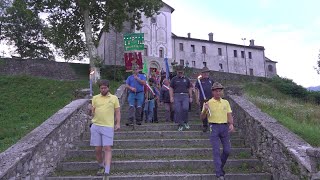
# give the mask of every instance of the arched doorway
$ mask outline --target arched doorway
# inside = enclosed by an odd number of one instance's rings
[[[149,67],[149,71],[152,72],[156,72],[161,70],[160,65],[157,61],[151,61]]]

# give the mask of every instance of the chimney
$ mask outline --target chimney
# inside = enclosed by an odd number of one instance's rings
[[[191,33],[188,33],[188,38],[191,38]]]
[[[256,46],[254,44],[254,40],[252,38],[250,41],[250,45],[248,46]]]
[[[209,38],[209,41],[213,41],[213,33],[212,32],[208,34]]]

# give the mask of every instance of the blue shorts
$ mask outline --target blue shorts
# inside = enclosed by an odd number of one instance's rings
[[[142,105],[144,102],[144,92],[134,93],[130,92],[128,98],[129,107],[130,106],[135,106],[135,100],[137,103],[137,107],[142,107]]]
[[[92,125],[90,129],[91,135],[90,142],[90,146],[111,146],[113,145],[114,129],[115,128],[110,127],[100,126],[93,124]]]

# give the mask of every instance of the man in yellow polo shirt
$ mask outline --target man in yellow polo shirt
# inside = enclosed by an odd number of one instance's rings
[[[215,167],[216,175],[219,180],[224,180],[225,173],[223,169],[229,155],[231,146],[230,143],[230,139],[229,132],[235,131],[234,130],[232,112],[228,101],[221,98],[223,91],[224,87],[219,83],[217,82],[212,85],[212,98],[208,102],[204,104],[201,114],[201,119],[208,118],[208,121],[210,129],[210,141],[212,145],[213,153],[213,159]],[[223,151],[220,156],[220,140],[223,147]]]
[[[109,81],[105,80],[101,80],[99,83],[100,94],[93,97],[92,100],[92,115],[93,113],[92,125],[90,129],[91,134],[90,143],[91,146],[95,146],[96,158],[100,167],[100,168],[97,174],[100,175],[105,175],[105,179],[107,179],[110,172],[111,158],[112,158],[111,147],[113,144],[114,130],[120,129],[120,107],[118,98],[114,95],[109,92]],[[114,118],[116,118],[116,125],[114,125]],[[104,156],[103,153],[102,148],[104,151]]]

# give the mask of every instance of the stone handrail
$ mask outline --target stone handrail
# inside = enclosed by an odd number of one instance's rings
[[[78,99],[73,101],[57,112],[43,123],[20,140],[15,144],[2,153],[0,153],[0,179],[40,179],[45,177],[55,169],[57,165],[65,156],[67,151],[77,145],[77,141],[81,138],[81,134],[84,132],[87,125],[91,118],[88,114],[88,109],[90,101],[89,99]],[[115,94],[119,99],[121,106],[125,102],[127,95],[125,85],[121,85],[117,90]],[[85,92],[83,97],[89,98],[88,97]]]
[[[122,84],[116,91],[115,95],[118,97],[121,107],[126,101],[127,94],[126,85],[124,84]]]
[[[311,165],[314,160],[309,157],[311,153],[315,159],[319,157],[319,153],[318,149],[314,150],[309,144],[283,126],[275,119],[262,112],[248,100],[241,96],[229,95],[228,98],[233,111],[233,115],[235,119],[235,125],[237,130],[241,131],[244,136],[246,144],[252,148],[253,155],[257,156],[263,162],[263,169],[272,173],[274,179],[288,180],[303,179],[310,179],[315,171],[314,168],[315,164]],[[309,153],[307,154],[307,149],[309,149]]]
[[[308,148],[310,149],[306,149],[308,150],[306,151],[309,156],[311,160],[311,171],[314,173],[320,172],[320,148]]]
[[[89,119],[87,113],[86,114],[88,101],[87,99],[79,99],[74,101],[73,101],[57,112],[39,126],[29,133],[15,144],[2,153],[0,153],[0,179],[35,179],[43,177],[54,170],[58,163],[65,155],[69,149],[75,146],[75,142],[79,139],[80,135],[84,130]]]

